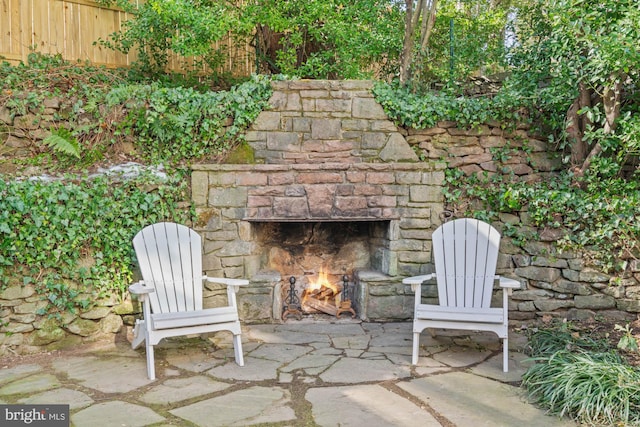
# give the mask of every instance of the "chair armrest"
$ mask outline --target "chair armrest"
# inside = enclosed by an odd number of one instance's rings
[[[155,289],[151,287],[146,286],[143,281],[139,281],[129,286],[129,292],[136,295],[145,295],[150,293],[155,292]]]
[[[221,278],[204,276],[203,278],[209,282],[212,283],[216,283],[223,284],[229,286],[244,286],[249,284],[249,280],[245,279],[239,279]]]
[[[514,279],[498,276],[496,276],[496,279],[499,280],[499,286],[503,288],[514,289],[521,289],[522,285],[521,281]]]
[[[436,277],[435,273],[430,273],[432,274],[425,275],[415,276],[403,279],[402,283],[411,285],[412,291],[415,292],[417,287],[418,286],[419,286],[424,282],[432,279]]]

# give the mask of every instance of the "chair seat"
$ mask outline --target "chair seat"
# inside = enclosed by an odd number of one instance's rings
[[[415,319],[430,320],[434,320],[458,322],[493,323],[502,324],[504,321],[504,312],[502,308],[469,308],[449,307],[436,305],[420,304],[416,306],[415,315]]]
[[[235,307],[228,306],[224,307],[214,308],[199,310],[178,312],[162,313],[155,313],[151,315],[153,329],[157,330],[213,324],[232,322],[239,320],[238,314]]]

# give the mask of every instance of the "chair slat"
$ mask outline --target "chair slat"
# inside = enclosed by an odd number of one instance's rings
[[[185,283],[185,292],[187,296],[187,310],[199,310],[203,308],[202,283],[202,243],[200,235],[194,231],[186,228],[180,229],[179,237],[183,279]]]
[[[476,232],[473,222],[465,221],[461,223],[461,228],[464,227],[464,253],[458,261],[464,273],[464,302],[458,306],[465,307],[473,307],[476,285],[475,281],[476,261],[476,256],[477,246],[474,240]]]
[[[182,286],[178,277],[174,272],[175,268],[173,265],[177,255],[175,247],[175,241],[169,241],[173,237],[167,232],[171,233],[171,229],[175,227],[173,224],[162,223],[153,227],[158,252],[159,266],[162,282],[156,283],[156,287],[160,287],[164,289],[163,293],[165,300],[161,306],[166,309],[161,312],[175,312],[179,311],[177,300],[183,297],[179,290]]]
[[[149,295],[152,311],[157,312],[162,312],[170,310],[167,304],[166,289],[162,286],[156,286],[157,283],[161,283],[165,280],[162,274],[161,263],[161,258],[156,241],[154,228],[147,227],[136,235],[133,242],[136,252],[142,276],[146,284],[154,287],[155,291]]]

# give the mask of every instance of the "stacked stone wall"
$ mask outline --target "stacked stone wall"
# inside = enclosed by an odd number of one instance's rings
[[[253,239],[251,221],[284,220],[316,221],[329,220],[385,220],[390,224],[376,271],[361,271],[354,277],[357,292],[361,295],[358,308],[360,318],[378,321],[411,319],[414,299],[409,287],[401,285],[402,277],[432,272],[430,234],[447,217],[442,192],[445,168],[458,168],[466,177],[474,173],[505,174],[527,182],[545,179],[560,168],[558,156],[543,138],[531,134],[524,126],[509,131],[496,124],[486,124],[470,130],[460,129],[452,122],[442,122],[430,130],[400,129],[388,120],[370,93],[371,82],[296,81],[275,83],[270,109],[262,113],[247,135],[259,165],[194,165],[192,179],[192,199],[199,216],[195,227],[204,237],[204,267],[208,275],[251,278],[251,285],[242,289],[238,297],[241,318],[246,322],[279,322],[282,306],[279,275],[260,270],[261,256]],[[640,311],[640,261],[631,260],[625,273],[614,277],[589,267],[581,254],[557,252],[554,242],[560,237],[558,230],[535,229],[526,210],[501,216],[494,225],[501,230],[516,223],[541,236],[520,246],[506,235],[502,240],[497,273],[522,280],[525,287],[514,292],[510,302],[510,315],[514,322],[534,322],[542,318],[592,319],[601,316],[622,321],[635,319]],[[122,304],[106,300],[84,313],[61,313],[61,322],[37,314],[45,303],[33,285],[11,284],[0,292],[0,354],[66,347],[112,335],[133,322],[137,308],[129,301]],[[47,134],[54,117],[65,117],[65,100],[49,100],[39,124],[32,116],[14,117],[0,110],[0,123],[13,129],[10,137],[0,139],[5,155],[22,155]],[[223,289],[205,288],[205,306],[213,306],[225,297]],[[437,297],[432,284],[424,291],[427,298]]]
[[[258,162],[280,164],[329,162],[334,163],[393,162],[418,161],[417,156],[410,148],[394,123],[390,121],[371,93],[373,81],[343,81],[301,80],[273,82],[274,92],[270,101],[270,109],[261,113],[245,137],[255,151],[255,157]]]
[[[95,342],[106,338],[113,342],[114,335],[121,331],[125,320],[132,324],[134,308],[131,301],[120,303],[110,300],[104,300],[99,302],[91,309],[79,312],[66,311],[59,313],[59,317],[38,314],[41,309],[45,309],[48,303],[36,289],[33,284],[25,285],[12,284],[0,292],[0,317],[1,321],[0,330],[0,355],[8,353],[24,353],[73,347],[80,344]]]
[[[458,168],[467,176],[476,173],[485,174],[512,174],[522,180],[531,181],[543,179],[549,174],[561,168],[560,157],[546,141],[544,137],[530,134],[525,125],[511,131],[498,124],[485,124],[469,129],[460,129],[455,122],[439,122],[435,127],[428,129],[402,129],[401,132],[405,135],[408,142],[420,152],[424,160],[445,160],[449,168]]]

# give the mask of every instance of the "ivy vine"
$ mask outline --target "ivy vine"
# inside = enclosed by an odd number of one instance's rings
[[[186,222],[190,220],[190,210],[181,204],[188,199],[187,190],[188,177],[181,173],[165,179],[147,175],[125,180],[107,176],[76,178],[50,181],[38,180],[8,180],[0,178],[0,287],[33,284],[49,305],[43,312],[55,313],[87,307],[98,298],[108,295],[123,296],[132,279],[135,258],[131,243],[134,234],[148,224],[164,220]]]

